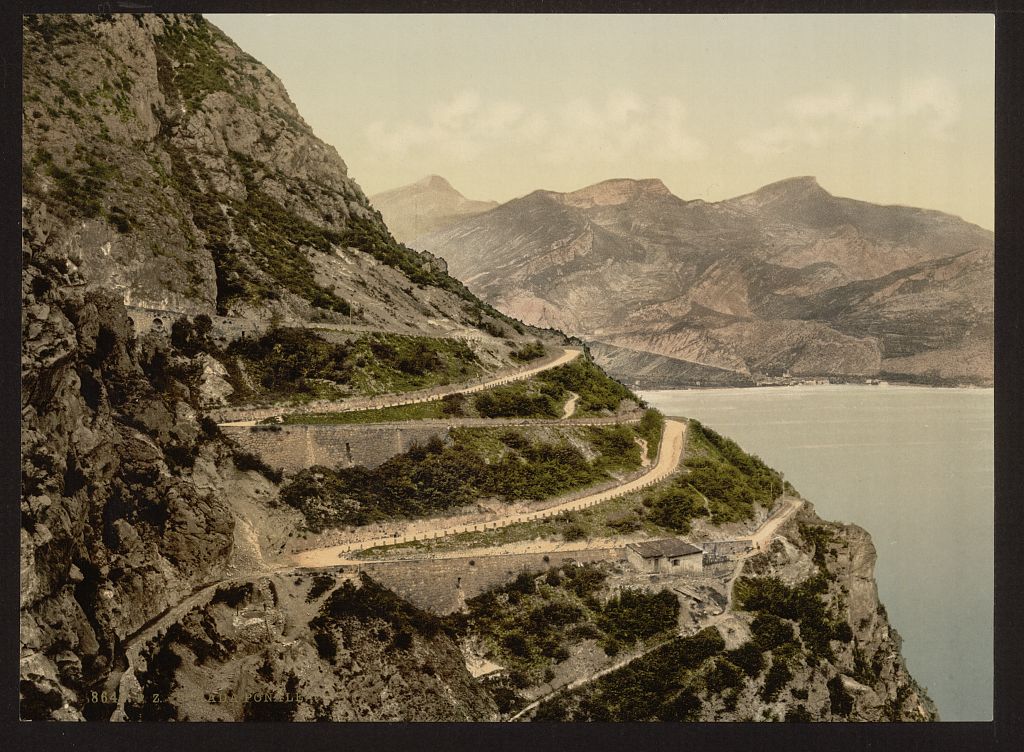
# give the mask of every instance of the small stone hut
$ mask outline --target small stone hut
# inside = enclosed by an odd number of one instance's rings
[[[646,573],[703,572],[703,550],[676,538],[658,540],[631,543],[626,545],[626,557],[628,562],[639,571]]]

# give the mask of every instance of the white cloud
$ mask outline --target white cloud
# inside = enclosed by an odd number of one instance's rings
[[[381,158],[404,160],[426,151],[436,163],[436,157],[470,161],[491,150],[518,153],[527,148],[541,160],[562,163],[613,162],[655,154],[669,161],[688,161],[702,158],[706,152],[704,144],[689,131],[686,109],[680,99],[672,97],[646,99],[629,92],[615,92],[602,101],[579,98],[546,110],[529,110],[520,103],[506,100],[487,101],[476,92],[467,91],[437,105],[418,120],[399,122],[374,122],[366,128],[366,138]]]
[[[850,142],[866,135],[889,134],[898,131],[916,138],[922,135],[928,138],[945,141],[949,140],[960,115],[960,104],[956,91],[950,83],[939,78],[904,81],[893,94],[887,97],[859,92],[847,85],[839,85],[827,93],[806,95],[792,98],[783,104],[776,121],[738,140],[737,145],[745,153],[761,158],[805,148],[811,148]]]

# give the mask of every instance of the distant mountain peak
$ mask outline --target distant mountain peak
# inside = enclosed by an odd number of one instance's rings
[[[599,205],[615,205],[634,200],[641,196],[672,196],[671,192],[659,178],[641,179],[620,178],[607,180],[563,195],[569,205],[584,207]]]
[[[435,174],[431,174],[414,183],[415,186],[434,190],[444,190],[459,193],[444,177]]]
[[[497,202],[470,200],[455,188],[446,178],[436,174],[430,174],[413,183],[373,195],[370,200],[381,213],[394,236],[402,242],[411,243],[417,238],[457,218],[481,213],[497,207]]]
[[[801,196],[811,194],[817,194],[825,196],[832,196],[819,183],[815,176],[798,176],[777,181],[764,186],[747,196],[760,196],[768,198],[773,198],[781,196]]]

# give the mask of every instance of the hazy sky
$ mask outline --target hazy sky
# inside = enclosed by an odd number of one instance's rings
[[[769,16],[636,15],[211,15],[207,17],[282,79],[303,116],[321,138],[335,146],[349,165],[349,174],[370,194],[409,183],[431,173],[441,174],[469,198],[504,201],[539,188],[568,191],[614,177],[659,177],[679,197],[721,200],[786,177],[814,174],[831,193],[882,203],[897,203],[944,210],[992,229],[994,193],[994,21],[991,15],[783,15]]]

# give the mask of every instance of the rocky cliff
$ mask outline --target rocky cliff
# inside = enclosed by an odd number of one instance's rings
[[[553,693],[524,715],[532,720],[675,721],[937,721],[937,710],[925,692],[910,675],[900,652],[901,641],[879,601],[873,577],[876,554],[869,535],[860,527],[822,521],[807,504],[780,532],[768,550],[747,560],[726,585],[731,607],[722,613],[693,619],[687,635],[664,642],[614,671],[599,675],[573,689]],[[677,589],[693,594],[695,586],[685,584]]]
[[[74,265],[86,284],[116,294],[127,304],[163,308],[192,315],[219,313],[267,321],[272,315],[285,322],[320,321],[425,331],[474,332],[483,324],[478,302],[432,256],[411,251],[394,240],[333,147],[317,139],[290,100],[279,79],[202,18],[187,16],[28,16],[25,23],[23,152],[25,220],[31,226],[43,213],[54,216],[46,242]]]
[[[462,219],[409,242],[444,257],[454,273],[495,306],[530,323],[557,328],[599,344],[600,362],[619,378],[649,386],[752,383],[773,376],[885,377],[939,384],[965,382],[991,385],[993,340],[993,233],[940,212],[897,206],[880,206],[831,195],[809,176],[777,182],[748,195],[716,203],[680,200],[658,180],[613,180],[570,193],[537,191],[486,213]]]
[[[472,296],[434,257],[408,250],[393,239],[334,149],[318,140],[298,114],[278,79],[199,16],[41,15],[24,19],[23,232],[21,685],[23,718],[107,719],[119,682],[134,671],[125,649],[132,637],[204,584],[245,573],[258,575],[296,526],[295,516],[273,506],[277,486],[245,462],[200,409],[217,364],[201,353],[186,354],[160,333],[142,334],[129,316],[135,305],[178,316],[229,314],[239,320],[353,325],[376,331],[470,336],[493,342],[520,337],[507,321]]]

